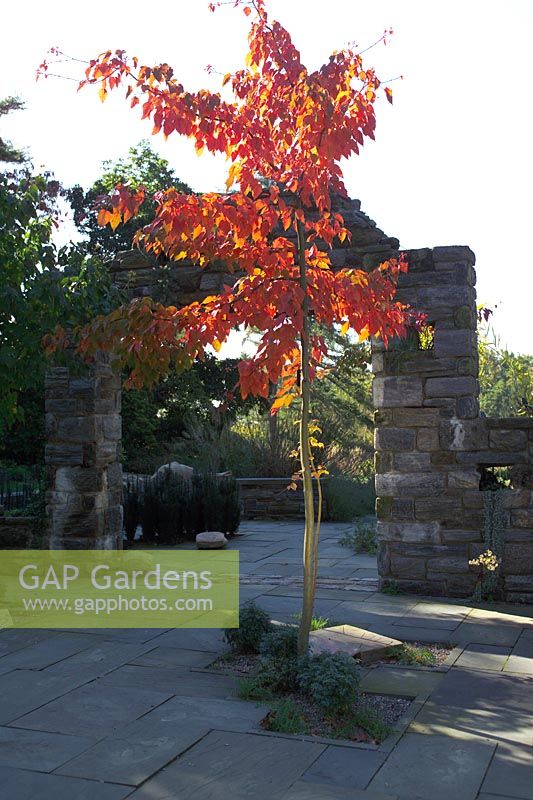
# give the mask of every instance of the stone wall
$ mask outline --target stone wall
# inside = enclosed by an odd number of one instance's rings
[[[122,547],[122,468],[120,462],[121,419],[120,414],[120,380],[103,357],[84,377],[70,375],[66,367],[56,367],[46,377],[45,394],[47,441],[45,452],[48,491],[47,496],[47,512],[49,524],[49,545],[51,549],[116,549]]]
[[[236,478],[239,488],[243,520],[256,520],[265,519],[292,520],[305,519],[303,491],[300,483],[295,491],[287,488],[291,482],[291,478]],[[317,499],[315,490],[315,510],[317,506]],[[323,516],[327,516],[327,509],[324,508]],[[323,488],[325,479],[321,479]]]
[[[420,338],[416,332],[386,351],[378,341],[373,344],[377,512],[379,542],[379,569],[383,585],[394,583],[404,590],[451,596],[468,596],[473,591],[478,575],[467,563],[484,550],[484,492],[480,491],[481,470],[491,466],[512,466],[512,489],[505,494],[507,522],[503,563],[504,589],[508,599],[533,599],[533,475],[531,469],[533,453],[533,420],[524,418],[504,420],[486,419],[479,416],[479,399],[474,256],[468,247],[440,247],[407,252],[410,271],[401,279],[399,298],[427,314],[427,321],[434,329],[434,337]]]

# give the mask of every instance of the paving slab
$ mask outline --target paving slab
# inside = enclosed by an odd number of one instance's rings
[[[195,746],[136,790],[132,796],[133,800],[226,800],[281,800],[289,788],[323,751],[325,746],[315,743],[282,738],[212,731]]]
[[[90,647],[100,641],[99,637],[89,635],[64,633],[65,634],[48,634],[48,637],[23,649],[11,653],[0,658],[0,672],[5,672],[14,669],[33,669],[40,670],[45,668]]]
[[[8,767],[0,767],[0,784],[2,788],[3,796],[11,800],[121,800],[131,794],[131,787],[108,784],[36,772],[27,771]]]
[[[509,658],[503,667],[504,671],[515,673],[520,673],[526,675],[533,676],[533,641],[529,641],[521,637],[513,649]]]
[[[337,786],[327,786],[321,783],[313,784],[306,781],[297,781],[283,797],[282,800],[397,800],[396,796],[386,795],[375,792]]]
[[[74,690],[17,719],[12,725],[21,728],[70,734],[78,734],[82,732],[90,736],[99,737],[109,735],[116,727],[141,716],[170,698],[172,694],[139,687],[105,686],[100,679]],[[54,680],[71,680],[63,678]]]
[[[86,737],[18,729],[11,727],[0,727],[0,766],[8,766],[39,771],[50,772],[94,745],[96,740]]]
[[[502,709],[531,715],[533,725],[533,694],[531,690],[531,681],[526,677],[506,675],[493,672],[484,672],[480,670],[454,669],[445,674],[437,689],[433,693],[431,699],[433,703],[469,709],[493,710]]]
[[[44,705],[50,701],[72,691],[85,682],[84,678],[56,676],[37,671],[23,670],[16,670],[0,677],[0,724],[9,723],[27,713]]]
[[[239,680],[232,676],[189,671],[187,667],[162,668],[126,665],[108,674],[100,680],[100,685],[108,687],[118,686],[137,687],[141,688],[146,687],[172,695],[182,695],[194,697],[205,697],[224,698],[235,694]]]
[[[521,800],[533,800],[533,753],[530,747],[511,746],[499,744],[482,786],[482,791],[491,794],[501,795],[506,793]]]
[[[450,638],[456,643],[465,645],[470,644],[488,644],[500,646],[514,646],[519,638],[521,630],[518,626],[479,620],[466,618],[453,633]]]
[[[91,748],[56,770],[56,774],[102,781],[138,786],[206,735],[209,729],[199,723],[189,722],[183,728],[167,731],[166,735],[151,735],[145,730],[136,737],[125,739],[115,736],[104,739]]]
[[[367,674],[361,680],[361,691],[373,693],[394,695],[414,698],[420,695],[428,695],[436,689],[443,677],[443,673],[418,670],[406,668],[381,666],[369,670]]]
[[[168,631],[159,636],[154,642],[154,647],[161,646],[175,647],[179,648],[220,653],[229,650],[228,646],[224,639],[223,632],[218,629],[205,629],[183,628]]]
[[[46,674],[65,675],[73,674],[84,677],[88,680],[101,676],[152,649],[152,645],[148,643],[140,644],[118,641],[113,642],[100,640],[99,644],[90,647],[46,668]]]
[[[438,735],[430,736],[407,733],[401,739],[370,784],[368,788],[385,793],[400,794],[413,798],[424,798],[428,800],[448,800],[452,797],[456,800],[474,800],[478,794],[482,781],[496,746],[488,741],[461,741]]]
[[[452,642],[456,639],[455,632],[449,630],[432,628],[425,628],[403,624],[393,624],[382,621],[376,621],[371,624],[371,628],[381,634],[409,642],[448,643]]]
[[[434,735],[441,734],[457,739],[486,738],[497,743],[515,743],[533,745],[533,736],[532,719],[530,714],[518,712],[514,709],[509,710],[503,707],[469,709],[452,706],[438,705],[428,701],[423,707],[409,727],[410,732]]]
[[[181,666],[200,668],[205,668],[218,658],[219,654],[213,652],[181,649],[173,647],[162,646],[158,646],[141,655],[134,656],[128,663],[135,665],[149,667],[158,667],[169,668]]]
[[[472,644],[467,646],[455,662],[454,666],[472,669],[477,669],[500,672],[505,666],[511,652],[511,648],[492,645]]]
[[[387,757],[386,753],[364,749],[358,749],[339,746],[329,746],[302,776],[302,780],[317,784],[325,784],[344,787],[352,789],[364,789],[384,762]]]
[[[0,657],[13,652],[48,639],[51,635],[48,630],[36,629],[21,630],[19,629],[0,629]]]

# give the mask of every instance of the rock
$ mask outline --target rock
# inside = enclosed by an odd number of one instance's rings
[[[359,657],[361,661],[366,663],[377,660],[389,654],[391,650],[399,649],[402,645],[401,641],[388,637],[382,636],[374,632],[349,625],[340,625],[312,632],[309,637],[312,654],[343,652],[353,657]]]
[[[198,549],[219,549],[225,547],[227,540],[224,534],[218,531],[207,531],[197,534],[196,539],[196,544]]]
[[[151,477],[152,480],[156,480],[165,476],[166,473],[170,472],[173,474],[180,475],[182,478],[191,481],[194,473],[194,469],[187,465],[174,461],[162,464]],[[226,471],[224,472],[216,473],[216,477],[226,477],[231,475],[231,471]]]

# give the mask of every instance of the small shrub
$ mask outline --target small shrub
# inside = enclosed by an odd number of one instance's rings
[[[297,650],[298,628],[290,625],[281,625],[273,628],[270,633],[266,634],[261,643],[260,653],[263,657],[261,672],[273,691],[284,692],[290,692],[297,688],[298,682],[299,663]]]
[[[381,588],[381,593],[388,595],[395,596],[402,594],[402,590],[400,586],[394,581],[390,581]]]
[[[321,630],[325,628],[330,627],[337,624],[329,618],[320,616],[313,616],[311,620],[311,625],[310,630],[313,631]],[[293,615],[294,620],[298,625],[301,618],[301,613]]]
[[[344,535],[338,542],[343,546],[347,546],[356,553],[367,553],[373,555],[377,553],[377,535],[375,527],[368,525],[361,525],[355,524],[354,530]]]
[[[263,723],[263,727],[267,730],[283,733],[296,734],[306,733],[308,730],[308,726],[297,705],[290,697],[281,702],[268,714]]]
[[[263,674],[260,674],[255,676],[241,679],[238,681],[237,695],[240,699],[247,700],[251,700],[259,702],[270,701],[274,699],[274,694],[268,683],[268,677]]]
[[[229,628],[224,631],[225,639],[228,643],[234,652],[245,653],[258,653],[260,650],[261,643],[265,636],[269,635],[273,627],[268,614],[264,611],[252,601],[249,601],[241,607],[239,615],[239,628]]]
[[[325,653],[311,657],[299,674],[299,683],[302,690],[311,697],[316,704],[328,715],[334,716],[347,713],[352,709],[358,698],[359,692],[359,670],[353,658],[343,653]]]
[[[419,645],[412,645],[407,643],[403,643],[400,649],[391,651],[391,653],[399,663],[404,665],[417,664],[428,666],[435,666],[438,662],[437,657],[430,648]]]
[[[392,731],[392,727],[385,721],[380,713],[375,709],[361,703],[342,720],[341,726],[338,730],[339,735],[343,735],[347,738],[352,738],[351,733],[355,728],[361,728],[373,739],[378,743],[383,741]]]

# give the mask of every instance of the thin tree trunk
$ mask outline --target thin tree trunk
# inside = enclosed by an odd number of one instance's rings
[[[304,292],[303,307],[303,319],[301,339],[301,415],[299,432],[301,465],[305,512],[305,526],[303,556],[303,603],[298,638],[298,654],[304,657],[307,653],[314,602],[316,579],[316,553],[314,503],[311,458],[309,438],[310,392],[309,300],[307,294],[307,273],[305,255],[305,228],[299,219],[297,224],[298,240],[298,250],[300,274],[300,284]]]

